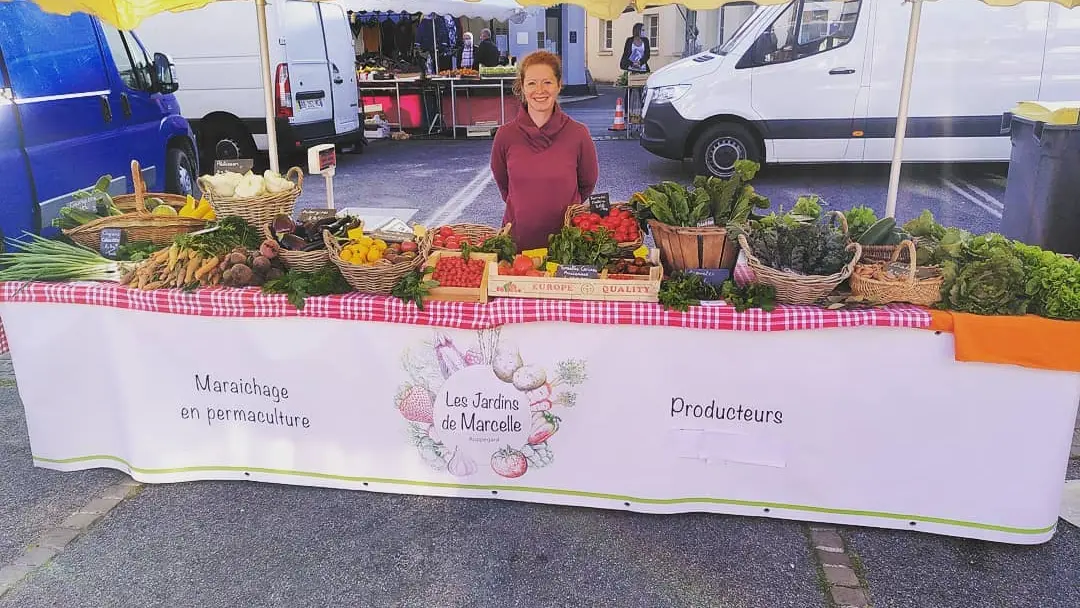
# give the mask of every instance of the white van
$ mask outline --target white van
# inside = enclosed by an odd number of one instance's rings
[[[160,14],[143,21],[137,32],[148,45],[172,57],[182,88],[175,93],[185,116],[195,129],[203,172],[212,170],[215,159],[253,158],[256,150],[268,150],[255,2],[212,2],[199,10]],[[361,146],[365,143],[359,117],[353,38],[343,5],[335,1],[274,0],[266,6],[270,58],[274,79],[278,142],[281,155],[323,143]]]
[[[641,145],[658,156],[679,160],[692,158],[698,173],[729,176],[736,159],[747,158],[770,163],[887,162],[891,159],[911,6],[898,0],[796,0],[784,5],[760,7],[724,45],[658,69],[647,81]],[[1080,99],[1080,10],[1070,11],[1052,3],[1031,2],[1009,7],[990,7],[977,0],[924,2],[903,159],[915,162],[1009,161],[1010,140],[1002,130],[1003,114],[1023,100],[1066,101]]]

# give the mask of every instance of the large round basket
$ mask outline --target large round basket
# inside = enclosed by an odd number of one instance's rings
[[[449,227],[453,230],[455,235],[468,238],[470,242],[479,245],[486,239],[501,235],[508,234],[510,229],[510,223],[498,229],[485,225],[466,223],[444,225]],[[450,250],[450,248],[433,246],[432,250]]]
[[[345,261],[340,257],[341,247],[336,238],[324,231],[323,235],[330,261],[336,265],[347,282],[358,292],[374,294],[390,294],[395,285],[409,272],[423,267],[431,250],[432,232],[428,231],[418,242],[418,256],[412,260],[393,263],[383,260],[370,265],[360,265]]]
[[[909,303],[929,307],[940,301],[944,276],[938,267],[918,267],[914,261],[916,256],[915,245],[909,240],[905,240],[893,252],[890,263],[898,262],[902,250],[907,251],[907,276],[898,280],[883,280],[874,277],[880,271],[888,269],[889,263],[880,262],[858,264],[849,278],[852,295],[863,299],[872,304]],[[928,271],[929,276],[922,278],[917,277],[917,270]]]
[[[582,204],[570,204],[564,213],[564,226],[573,226],[572,221],[575,216],[590,212],[590,205]],[[632,241],[616,243],[620,253],[627,254],[632,252],[642,246],[644,242],[644,236],[639,228],[638,234],[638,238]],[[612,210],[622,210],[631,211],[630,207],[624,203],[615,203],[610,206]]]
[[[837,273],[828,276],[816,275],[806,275],[778,270],[762,264],[754,255],[744,235],[739,233],[738,240],[748,265],[755,275],[755,282],[773,286],[776,291],[776,301],[781,304],[814,304],[833,292],[839,284],[850,276],[861,255],[861,246],[855,242],[848,244],[847,248],[854,251],[853,259]]]
[[[668,272],[698,268],[720,268],[732,271],[737,261],[738,255],[737,241],[729,234],[726,228],[715,226],[688,227],[674,226],[650,218],[648,224],[660,254],[662,264]]]
[[[309,252],[288,250],[283,248],[279,248],[278,256],[286,267],[292,270],[303,272],[315,272],[330,264],[330,259],[328,249],[324,248]],[[265,239],[275,240],[273,236],[267,227],[263,225],[262,230]]]
[[[285,192],[269,193],[255,197],[243,198],[226,198],[216,195],[205,175],[199,177],[199,185],[218,218],[233,216],[240,217],[253,226],[261,226],[269,224],[275,217],[282,214],[292,216],[295,209],[296,202],[302,192],[303,172],[299,167],[291,167],[284,178],[295,183],[295,187]]]
[[[153,215],[146,209],[145,200],[147,196],[145,183],[142,178],[138,162],[133,160],[131,164],[135,192],[133,196],[134,206],[133,212],[115,216],[104,217],[61,232],[75,242],[95,250],[99,249],[101,230],[108,228],[117,228],[123,230],[129,242],[149,242],[159,246],[170,245],[176,236],[205,228],[207,221],[202,219],[164,215]]]

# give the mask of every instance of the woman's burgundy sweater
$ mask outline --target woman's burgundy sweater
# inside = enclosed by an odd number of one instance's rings
[[[491,157],[492,172],[506,206],[503,222],[511,224],[511,234],[520,250],[547,247],[549,234],[557,233],[562,226],[565,211],[568,206],[585,200],[592,194],[598,178],[599,169],[595,145],[587,127],[571,119],[556,105],[554,113],[542,128],[537,128],[526,109],[522,109],[515,120],[499,128],[494,140]]]

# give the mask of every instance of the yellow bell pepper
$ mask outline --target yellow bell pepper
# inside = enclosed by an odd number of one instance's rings
[[[207,200],[204,198],[199,201],[199,202],[195,209],[195,213],[194,217],[201,219],[208,219],[205,217],[213,211]]]
[[[195,217],[196,204],[194,199],[190,194],[186,196],[186,201],[177,214],[182,217]]]

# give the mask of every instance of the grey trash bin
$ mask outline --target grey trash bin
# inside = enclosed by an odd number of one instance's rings
[[[1004,208],[1000,232],[1006,237],[1060,253],[1080,256],[1080,124],[1063,125],[1048,123],[1008,113],[1003,118],[1002,132],[1011,134],[1012,148],[1005,195]]]

